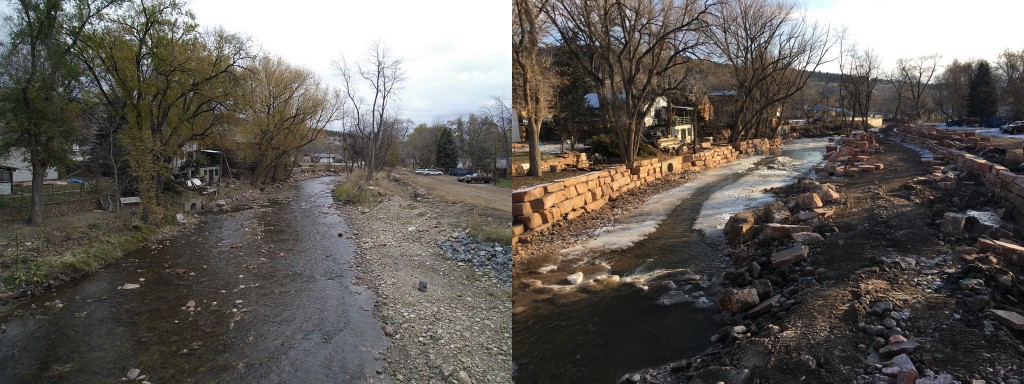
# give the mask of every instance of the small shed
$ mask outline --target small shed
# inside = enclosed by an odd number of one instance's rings
[[[13,193],[13,175],[17,168],[4,165],[0,165],[0,195],[9,195]]]

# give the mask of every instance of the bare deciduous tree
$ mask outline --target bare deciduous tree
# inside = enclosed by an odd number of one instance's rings
[[[599,102],[606,121],[615,133],[623,160],[627,163],[633,162],[640,145],[644,117],[653,106],[652,99],[673,90],[685,90],[689,80],[684,69],[691,61],[704,42],[703,36],[714,0],[689,0],[669,1],[647,0],[553,0],[545,10],[558,33],[557,39],[569,51],[598,89]]]
[[[376,171],[382,169],[390,141],[388,129],[395,129],[399,124],[389,124],[388,120],[393,118],[393,102],[397,100],[398,94],[405,79],[405,75],[401,68],[401,60],[391,56],[390,50],[381,42],[376,41],[370,47],[364,62],[358,63],[353,69],[344,58],[333,63],[342,78],[344,96],[348,108],[347,127],[365,139],[361,145],[365,145],[365,158],[367,173],[365,181],[369,182]],[[363,96],[359,88],[356,77],[362,78],[369,87],[369,98]]]
[[[903,57],[897,61],[897,71],[903,79],[909,93],[909,101],[912,109],[910,117],[914,120],[918,120],[923,116],[926,105],[924,99],[926,88],[929,85],[938,66],[938,62],[942,57],[938,54],[932,54],[909,59]]]
[[[863,128],[867,129],[867,121],[872,99],[878,80],[880,65],[879,57],[871,49],[858,50],[855,45],[850,47],[846,53],[846,72],[842,84],[846,99],[854,116],[861,118],[864,124]]]
[[[801,91],[817,68],[828,61],[828,53],[836,42],[828,28],[806,19],[794,2],[775,0],[741,0],[724,3],[718,7],[709,34],[714,49],[713,57],[718,61],[728,64],[732,71],[732,78],[737,94],[735,120],[730,140],[734,142],[757,136],[768,136],[771,121],[785,102]]]
[[[998,68],[1006,83],[1003,92],[1005,98],[1013,108],[1013,117],[1018,118],[1024,117],[1024,50],[1018,51],[1005,50],[999,57],[997,64]]]
[[[513,118],[513,110],[506,100],[495,96],[491,105],[485,108],[487,114],[496,125],[497,133],[499,136],[501,149],[495,155],[504,157],[505,161],[505,170],[511,170],[511,132],[515,127],[515,122]]]
[[[954,59],[937,78],[936,93],[933,99],[937,107],[943,115],[950,119],[955,119],[964,118],[966,111],[967,95],[971,80],[972,75],[974,71],[974,65],[970,62],[964,62]]]
[[[884,78],[887,84],[891,86],[895,95],[895,99],[896,103],[893,114],[895,119],[905,119],[906,115],[904,111],[903,101],[908,98],[906,96],[908,86],[908,82],[898,69],[894,69],[885,73]]]
[[[540,168],[539,134],[544,120],[548,115],[556,80],[550,58],[541,54],[540,50],[547,23],[543,16],[542,10],[547,7],[547,0],[513,0],[513,27],[512,36],[513,70],[513,106],[519,112],[526,123],[530,163],[528,174],[532,176],[540,176],[543,172]]]

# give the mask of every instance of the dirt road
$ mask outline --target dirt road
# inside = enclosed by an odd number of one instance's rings
[[[456,177],[452,176],[431,176],[417,175],[411,172],[403,170],[396,172],[399,176],[421,188],[425,189],[433,195],[448,201],[466,203],[473,206],[488,209],[487,216],[511,216],[512,211],[511,200],[511,190],[490,184],[469,184],[457,182]]]

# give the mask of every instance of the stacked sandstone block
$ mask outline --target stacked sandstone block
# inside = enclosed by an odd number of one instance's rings
[[[926,175],[913,180],[917,182],[934,182],[939,188],[952,188],[963,173],[970,173],[976,175],[988,189],[998,196],[1007,208],[1002,217],[1006,218],[1014,218],[1019,222],[1024,221],[1024,175],[1018,175],[1002,165],[991,162],[979,156],[951,148],[955,143],[968,141],[983,144],[990,142],[989,138],[977,138],[973,132],[960,132],[912,126],[897,128],[899,139],[929,150],[933,155],[921,159]],[[978,147],[984,149],[985,145]]]
[[[881,152],[882,148],[877,142],[875,136],[861,132],[856,132],[850,136],[841,138],[835,142],[835,145],[827,145],[824,161],[814,165],[813,170],[821,175],[840,176],[855,176],[863,172],[871,172],[884,169],[884,164],[870,162],[870,155]]]
[[[630,166],[623,165],[513,192],[513,234],[516,238],[528,230],[541,230],[560,220],[571,220],[585,213],[597,210],[627,191],[659,179],[668,174],[710,168],[753,154],[754,147],[763,150],[773,150],[781,146],[781,139],[768,140],[762,139],[755,143],[745,142],[733,146],[718,145],[709,150],[695,154],[678,156],[663,160],[649,159],[638,161]]]

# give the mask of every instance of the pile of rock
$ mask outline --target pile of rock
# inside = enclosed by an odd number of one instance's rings
[[[812,169],[821,177],[830,176],[842,177],[847,176],[856,176],[862,172],[871,172],[884,169],[884,163],[871,163],[869,155],[882,152],[882,148],[873,134],[862,132],[855,132],[849,136],[836,140],[833,145],[826,146],[826,152],[824,156],[824,161],[814,165]]]
[[[494,278],[506,284],[511,284],[511,262],[512,252],[511,247],[503,246],[498,243],[484,243],[479,241],[465,232],[457,232],[437,242],[437,246],[445,256],[461,263],[470,263],[479,271],[489,272]]]
[[[887,300],[880,300],[870,304],[865,320],[857,324],[857,328],[870,337],[872,341],[869,345],[860,343],[857,347],[859,352],[866,354],[865,361],[869,362],[863,371],[863,378],[870,382],[891,382],[894,378],[896,383],[915,383],[920,374],[909,356],[921,345],[917,342],[907,338],[903,330],[906,326],[910,316],[909,311],[901,311],[895,310],[893,303]],[[867,304],[867,300],[862,297],[857,300],[863,305]]]
[[[738,212],[727,221],[724,230],[729,245],[735,246],[758,239],[772,240],[786,238],[792,238],[803,244],[814,244],[821,241],[822,237],[812,231],[825,225],[825,219],[834,214],[834,209],[827,206],[842,202],[842,196],[833,185],[803,178],[798,185],[802,193],[783,202],[777,202],[747,211]]]

